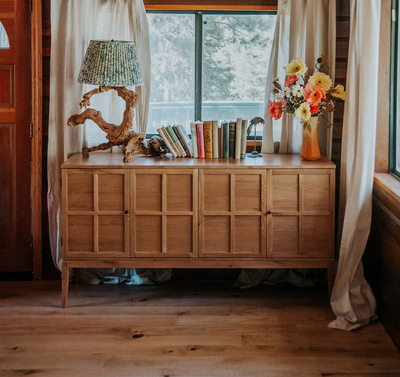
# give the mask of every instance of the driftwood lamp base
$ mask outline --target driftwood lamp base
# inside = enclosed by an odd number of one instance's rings
[[[80,103],[80,108],[86,108],[82,113],[73,115],[68,119],[67,124],[72,127],[84,124],[87,119],[90,119],[98,125],[107,134],[106,138],[110,141],[89,148],[85,147],[81,149],[83,157],[89,157],[90,152],[101,150],[106,150],[114,146],[124,146],[124,162],[129,162],[133,160],[133,155],[138,152],[147,155],[152,153],[147,147],[145,141],[145,134],[136,132],[131,129],[133,126],[134,110],[138,103],[138,97],[136,93],[124,87],[113,87],[101,86],[83,95],[83,99]],[[118,95],[126,102],[126,108],[123,114],[123,118],[122,122],[119,126],[105,121],[100,111],[90,108],[90,99],[93,95],[111,90],[112,89],[116,90]]]

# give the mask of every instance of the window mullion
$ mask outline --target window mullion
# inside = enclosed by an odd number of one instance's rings
[[[196,12],[195,17],[195,120],[201,120],[202,114],[201,115],[202,101],[202,68],[203,46],[203,12]]]

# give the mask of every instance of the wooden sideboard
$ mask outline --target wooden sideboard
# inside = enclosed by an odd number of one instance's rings
[[[70,268],[264,268],[326,268],[328,272],[328,284],[331,291],[335,275],[334,251],[335,165],[324,156],[316,161],[304,161],[296,154],[266,154],[259,158],[247,158],[243,160],[168,158],[163,159],[138,155],[129,163],[123,163],[123,154],[97,153],[85,159],[79,154],[72,155],[62,166],[63,229],[62,306],[66,308],[67,302]]]

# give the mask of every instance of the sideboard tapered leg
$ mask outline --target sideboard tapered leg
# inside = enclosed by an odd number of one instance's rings
[[[69,262],[63,260],[62,265],[62,308],[66,308],[67,306],[68,295],[69,279]]]

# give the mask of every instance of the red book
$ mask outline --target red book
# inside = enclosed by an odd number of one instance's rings
[[[197,137],[198,145],[198,157],[201,158],[205,158],[205,153],[204,134],[204,123],[202,122],[196,122]]]

